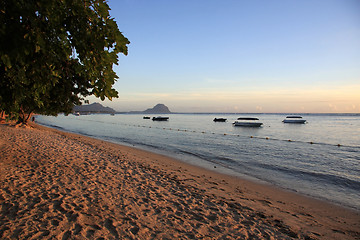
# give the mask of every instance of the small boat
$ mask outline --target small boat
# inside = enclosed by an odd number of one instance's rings
[[[225,122],[228,120],[225,118],[214,118],[213,121],[216,122]]]
[[[144,116],[143,119],[150,119],[150,117],[148,116]]]
[[[152,120],[155,121],[166,121],[170,118],[168,117],[163,117],[159,116],[157,117],[153,117]]]
[[[301,118],[303,117],[296,115],[291,115],[289,116],[288,116],[281,122],[286,123],[294,123],[303,124],[307,121],[304,119]]]
[[[259,127],[264,123],[258,122],[259,119],[257,118],[245,117],[243,118],[237,118],[239,119],[236,119],[240,121],[236,121],[232,124],[235,126],[248,127]]]

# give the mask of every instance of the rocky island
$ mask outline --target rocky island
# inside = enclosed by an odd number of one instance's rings
[[[152,108],[146,109],[148,110],[143,111],[143,113],[152,114],[164,114],[171,113],[171,112],[168,107],[163,104],[158,104]]]
[[[153,107],[154,108],[149,108],[144,111],[132,111],[128,113],[139,114],[168,114],[172,113],[166,105],[162,104],[158,104]]]

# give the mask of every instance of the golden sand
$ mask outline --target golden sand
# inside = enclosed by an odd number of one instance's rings
[[[0,220],[0,239],[295,239],[360,239],[360,216],[357,212],[275,188],[220,174],[189,165],[164,156],[74,134],[66,133],[36,125],[32,128],[15,128],[5,124],[0,124],[0,201],[1,205]]]

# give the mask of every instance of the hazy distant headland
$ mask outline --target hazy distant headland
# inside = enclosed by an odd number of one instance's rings
[[[108,113],[112,114],[116,112],[115,110],[109,107],[105,107],[99,103],[91,103],[93,104],[75,106],[73,109],[73,112],[84,113],[90,114],[91,113]]]
[[[93,104],[75,106],[72,112],[76,112],[81,114],[102,113],[108,113],[112,114],[116,113],[120,113],[109,107],[105,107],[99,103],[91,103]],[[143,111],[139,111],[121,112],[122,113],[144,114],[167,114],[172,113],[166,105],[162,104],[158,104],[153,107],[154,108],[149,108]]]
[[[73,107],[73,112],[84,114],[98,114],[96,113],[103,114],[181,114],[212,114],[216,115],[223,114],[267,114],[286,115],[290,115],[295,113],[258,113],[244,112],[240,113],[218,112],[174,112],[170,111],[166,105],[160,103],[151,108],[149,108],[143,111],[136,111],[120,112],[116,111],[112,108],[103,106],[99,103],[93,103],[91,104],[81,105]],[[322,115],[339,116],[343,115],[350,116],[360,116],[360,113],[296,113],[303,115],[315,115],[322,116]]]

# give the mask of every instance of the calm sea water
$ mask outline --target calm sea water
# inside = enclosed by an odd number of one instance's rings
[[[321,114],[314,114],[302,115],[309,122],[305,124],[283,124],[284,114],[170,114],[168,122],[159,122],[143,119],[143,115],[135,114],[119,114],[114,116],[99,114],[94,115],[70,116],[59,115],[59,117],[37,116],[36,121],[41,124],[117,143],[133,146],[174,157],[186,162],[224,173],[254,179],[265,182],[306,195],[336,203],[360,211],[360,114],[325,115]],[[264,124],[262,128],[252,128],[234,127],[231,123],[239,117],[258,117]],[[229,120],[224,123],[212,121],[214,117],[224,117]]]

